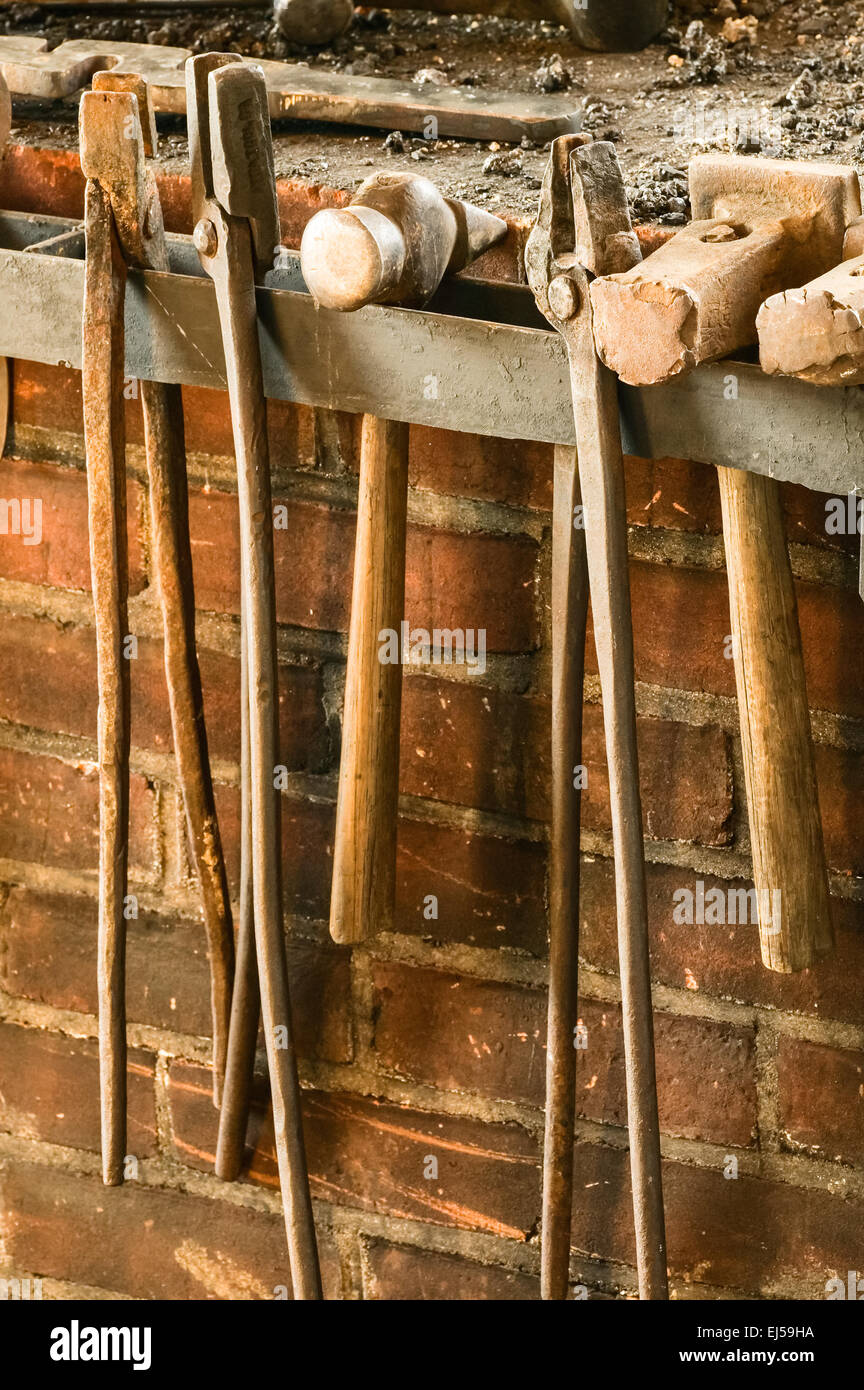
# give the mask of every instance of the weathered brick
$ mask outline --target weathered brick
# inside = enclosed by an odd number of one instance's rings
[[[405,681],[403,695],[401,789],[407,793],[540,820],[548,817],[551,777],[549,764],[550,712],[546,700],[517,696],[484,686],[413,675]],[[651,838],[689,840],[707,844],[727,844],[731,811],[731,777],[726,736],[717,727],[697,727],[660,720],[639,720],[640,768],[646,832]],[[607,830],[611,825],[602,713],[599,704],[584,709],[583,760],[589,772],[582,804],[586,828]]]
[[[313,1195],[339,1204],[524,1240],[536,1221],[539,1210],[538,1154],[533,1139],[516,1124],[488,1124],[477,1120],[415,1111],[408,1107],[356,1096],[304,1092],[304,1127]],[[178,1061],[170,1068],[169,1087],[177,1156],[193,1167],[211,1168],[215,1153],[215,1114],[208,1098],[208,1072]],[[253,1113],[249,1139],[253,1149],[247,1173],[252,1180],[274,1186],[277,1180],[271,1118],[257,1107]],[[431,1157],[437,1159],[438,1178],[424,1178]]]
[[[83,215],[85,182],[77,149],[51,149],[40,146],[9,144],[4,152],[4,159],[0,169],[0,202],[5,209],[12,211],[33,212],[80,219]]]
[[[780,1124],[795,1149],[802,1147],[825,1158],[855,1164],[864,1163],[864,1052],[827,1046],[805,1040],[782,1036],[779,1041],[777,1061],[780,1101]]]
[[[364,1242],[364,1298],[370,1300],[424,1300],[526,1301],[540,1299],[539,1280],[526,1274],[480,1263],[445,1253],[398,1245],[376,1238]]]
[[[143,1187],[133,1182],[106,1189],[97,1179],[80,1177],[54,1168],[9,1163],[0,1175],[0,1203],[4,1211],[5,1254],[15,1268],[38,1270],[43,1277],[62,1279],[153,1300],[270,1300],[277,1289],[291,1288],[282,1217],[177,1191]],[[341,1278],[336,1252],[325,1232],[319,1232],[319,1249],[327,1297],[341,1298]]]
[[[332,867],[333,805],[284,797],[281,801],[282,862],[283,896],[286,910],[293,915],[318,920],[328,917]],[[230,886],[235,893],[239,888],[240,812],[239,787],[218,785],[215,789],[217,810]]]
[[[409,480],[412,486],[444,494],[550,511],[552,499],[553,446],[535,442],[504,440],[421,426],[411,426]]]
[[[546,923],[544,901],[546,846],[402,818],[398,825],[396,911],[396,930],[442,942],[460,942],[479,947],[506,947],[540,954],[546,949]],[[428,896],[437,898],[437,916],[430,920],[425,915]]]
[[[646,867],[653,978],[660,983],[724,998],[847,1021],[860,1022],[860,1007],[856,991],[849,986],[864,973],[864,905],[838,899],[831,900],[837,939],[835,952],[815,966],[792,976],[766,970],[761,962],[758,928],[755,923],[716,925],[676,923],[673,918],[674,894],[683,888],[695,895],[701,880],[706,894],[718,887],[722,892],[750,890],[753,883],[743,880],[723,880],[692,868],[649,863]],[[580,952],[587,963],[605,972],[618,972],[613,868],[610,860],[591,856],[582,861],[580,920]]]
[[[86,475],[77,469],[4,456],[0,461],[0,496],[6,499],[42,499],[42,539],[39,545],[24,544],[24,536],[6,536],[0,549],[0,578],[86,592],[91,589],[88,535]],[[140,490],[134,482],[128,484],[127,530],[129,549],[129,594],[138,593],[146,586],[138,521],[141,503]]]
[[[391,1072],[450,1091],[468,1092],[542,1105],[546,1082],[546,992],[381,961],[373,963],[374,1047],[382,1065]],[[661,1126],[666,1132],[688,1138],[740,1145],[750,1144],[756,1120],[754,1039],[750,1029],[659,1012],[654,1014]],[[578,1052],[576,1092],[579,1115],[602,1124],[627,1125],[621,1008],[593,1000],[580,1000],[580,1017],[587,1031],[587,1048]]]
[[[406,566],[406,620],[426,628],[486,628],[488,651],[520,651],[533,649],[537,639],[533,592],[533,576],[537,550],[533,542],[506,537],[448,532],[413,526],[409,531]],[[274,505],[287,508],[275,533],[277,616],[280,622],[318,630],[346,631],[348,625],[355,526],[355,514],[340,509],[276,497]],[[198,608],[236,613],[239,608],[239,539],[236,496],[214,490],[190,493],[190,520]]]
[[[827,860],[830,867],[859,876],[864,873],[864,841],[861,834],[861,807],[864,802],[864,754],[817,743],[815,755],[820,807]]]
[[[96,943],[97,909],[95,900],[14,888],[0,911],[0,978],[9,993],[87,1013],[96,1013]],[[149,913],[127,923],[127,1010],[130,1021],[192,1034],[210,1035],[210,987],[204,928],[200,923],[170,920]],[[287,947],[290,986],[298,1051],[303,1058],[334,1063],[350,1062],[352,1055],[350,1011],[350,956],[345,948],[291,939]]]
[[[0,624],[0,665],[9,673],[0,690],[0,716],[20,724],[92,738],[96,737],[97,695],[94,629],[6,614]],[[323,706],[320,669],[282,665],[280,669],[280,760],[291,770],[322,771],[329,762],[330,742]],[[173,746],[162,642],[142,637],[138,639],[137,656],[132,665],[132,746],[171,752]],[[209,749],[212,757],[239,762],[239,660],[200,646],[198,652],[203,687]]]
[[[0,1026],[0,1126],[20,1136],[81,1149],[100,1150],[98,1045],[95,1039],[72,1038],[2,1022]],[[138,1048],[128,1051],[127,1153],[142,1159],[153,1154],[157,1149],[154,1086],[155,1056]]]
[[[70,765],[52,757],[33,756],[15,749],[0,749],[0,857],[56,867],[94,870],[98,864],[98,771],[93,763]],[[156,824],[156,795],[143,777],[134,774],[130,780],[130,866],[152,875],[159,860]]]
[[[828,1192],[739,1175],[736,1179],[724,1178],[722,1170],[666,1162],[663,1172],[669,1263],[672,1272],[687,1282],[737,1288],[748,1294],[770,1295],[779,1281],[796,1281],[804,1297],[824,1298],[826,1279],[860,1265],[859,1233],[864,1212],[860,1203],[846,1201]],[[575,1159],[573,1248],[599,1257],[633,1262],[634,1256],[628,1153],[579,1143]]]

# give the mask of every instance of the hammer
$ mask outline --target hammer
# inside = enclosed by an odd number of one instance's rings
[[[596,343],[602,360],[625,382],[641,386],[662,383],[755,341],[758,309],[767,296],[809,279],[840,261],[846,230],[860,214],[860,196],[855,171],[835,166],[705,154],[691,162],[690,187],[694,221],[643,263],[626,272],[598,279],[591,288]],[[719,468],[742,746],[763,963],[784,974],[806,968],[832,949],[833,937],[797,607],[784,532],[779,487],[773,479],[735,468]]]
[[[399,632],[404,610],[408,467],[408,425],[379,419],[363,417],[355,559],[335,833],[330,928],[334,940],[350,944],[393,925],[402,673],[400,664],[384,664],[379,656],[382,631]],[[349,312],[374,303],[420,307],[430,299],[447,273],[456,273],[507,234],[507,223],[477,207],[444,197],[428,179],[410,174],[376,174],[364,182],[347,208],[321,211],[308,222],[301,243],[301,267],[307,287],[321,308]]]

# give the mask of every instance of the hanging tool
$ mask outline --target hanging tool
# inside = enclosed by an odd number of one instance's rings
[[[128,637],[128,567],[126,513],[125,429],[123,392],[125,355],[124,312],[126,273],[108,194],[97,180],[88,178],[85,193],[86,270],[83,313],[82,384],[92,588],[96,634],[98,689],[99,842],[98,977],[98,1029],[103,1183],[116,1186],[123,1181],[126,1140],[125,904],[127,885],[129,819],[130,683]],[[89,132],[86,112],[82,109],[82,150]]]
[[[615,380],[595,356],[589,289],[590,277],[636,265],[641,255],[631,224],[625,191],[613,144],[563,136],[554,142],[542,190],[538,219],[525,251],[528,280],[542,313],[565,341],[569,359],[595,641],[603,700],[612,820],[632,1182],[640,1298],[660,1301],[668,1297],[659,1133],[654,1056],[642,816],[639,783],[624,476]],[[554,1145],[556,1161],[573,1163],[564,1150],[573,1125],[569,1114],[573,1039],[561,1036],[561,1021],[569,1026],[576,1003],[560,999],[560,992],[576,990],[575,857],[579,848],[571,842],[556,851],[569,866],[570,892],[561,896],[554,951],[556,963],[550,1094],[563,1110],[547,1118],[547,1133]],[[556,1219],[552,1228],[557,1268],[545,1267],[546,1297],[563,1297],[566,1286],[564,1228],[569,1246],[570,1191],[561,1184],[547,1188],[544,1206]],[[574,661],[569,692],[559,692],[560,713],[573,719],[581,671]],[[574,752],[575,732],[557,731],[552,744],[558,761]],[[574,486],[563,469],[559,480],[559,517]],[[578,550],[570,573],[561,580],[579,592]],[[563,833],[571,830],[556,798]],[[581,598],[573,604],[581,631]],[[568,634],[558,629],[559,651]]]
[[[226,1058],[234,963],[234,943],[229,894],[210,771],[201,685],[195,641],[195,608],[189,528],[182,400],[180,387],[142,379],[139,386],[143,414],[155,575],[162,605],[166,679],[171,713],[173,742],[194,863],[202,895],[211,969],[215,1102],[219,1105]],[[86,177],[97,182],[109,200],[114,227],[125,262],[130,268],[167,271],[169,267],[160,203],[154,177],[145,164],[145,155],[155,153],[156,132],[145,83],[137,74],[96,74],[93,92],[81,97],[81,164]]]
[[[806,280],[840,260],[846,231],[862,210],[855,171],[835,166],[709,155],[694,158],[689,173],[694,221],[638,267],[595,282],[591,290],[597,346],[602,360],[628,384],[649,385],[667,381],[755,341],[757,312],[766,296]],[[773,479],[734,468],[719,468],[742,745],[763,964],[774,971],[791,972],[806,968],[832,949],[833,936],[799,625],[778,485]]]
[[[402,662],[381,662],[382,632],[401,634],[404,610],[409,437],[407,423],[363,417],[354,574],[334,847],[330,924],[333,939],[348,944],[391,928],[394,908]],[[321,211],[308,222],[301,243],[301,268],[308,289],[322,308],[350,312],[372,303],[420,307],[432,297],[445,275],[456,273],[508,233],[505,221],[474,206],[445,198],[430,180],[410,174],[375,174],[364,182],[347,208]]]
[[[229,53],[192,57],[187,64],[187,118],[192,169],[193,238],[203,269],[214,281],[223,341],[237,465],[241,563],[241,612],[249,770],[250,862],[255,939],[278,1164],[295,1299],[320,1299],[321,1284],[304,1146],[282,914],[280,808],[274,782],[278,760],[278,686],[272,504],[266,416],[254,281],[273,265],[279,239],[271,133],[263,72]],[[232,1054],[238,1057],[238,1071],[247,1067],[242,1051],[252,1029],[246,1028],[241,1039],[230,1036],[226,1093],[232,1079]]]

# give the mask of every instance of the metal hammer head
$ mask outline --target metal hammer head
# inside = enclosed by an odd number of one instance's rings
[[[785,162],[733,156],[704,155],[691,162],[690,181],[694,221],[640,265],[626,273],[598,279],[591,288],[596,345],[602,360],[626,382],[637,386],[660,383],[755,341],[757,311],[767,295],[810,278],[841,260],[845,230],[860,213],[860,194],[856,172],[839,166]]]
[[[395,303],[417,307],[431,299],[446,273],[456,273],[507,234],[507,222],[474,206],[445,198],[430,180],[411,174],[376,174],[364,182],[347,208],[323,210],[308,222],[301,243],[301,269],[310,292],[322,307],[350,311],[371,303]]]

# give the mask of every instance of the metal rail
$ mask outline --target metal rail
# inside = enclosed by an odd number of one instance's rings
[[[271,398],[496,437],[575,445],[566,351],[556,334],[543,327],[528,289],[465,278],[452,281],[425,311],[373,305],[348,315],[318,308],[303,286],[297,255],[283,251],[281,264],[257,295],[266,394]],[[625,450],[649,458],[677,457],[756,472],[832,494],[864,493],[864,388],[823,388],[763,375],[756,363],[731,360],[701,368],[683,380],[648,388],[620,388]],[[80,223],[61,218],[0,213],[0,355],[80,368],[84,262]],[[126,308],[126,373],[140,379],[228,389],[214,287],[202,274],[190,237],[168,236],[171,273],[130,272]]]

